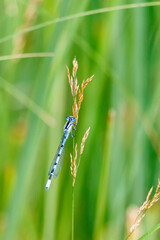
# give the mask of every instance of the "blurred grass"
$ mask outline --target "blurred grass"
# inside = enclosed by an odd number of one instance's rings
[[[131,205],[140,206],[144,201],[149,190],[152,185],[156,186],[160,168],[160,110],[159,106],[160,86],[160,70],[159,66],[160,58],[160,33],[159,29],[160,15],[160,2],[152,2],[142,3],[151,6],[143,8],[137,5],[138,1],[131,2],[135,5],[122,5],[130,2],[115,1],[107,5],[103,2],[91,1],[74,2],[65,0],[58,2],[49,0],[45,1],[20,1],[2,0],[0,28],[0,57],[16,54],[31,53],[54,53],[54,57],[18,59],[10,59],[0,62],[0,157],[0,186],[1,190],[0,207],[0,239],[71,239],[71,220],[72,180],[70,174],[70,165],[69,154],[72,150],[72,140],[68,140],[62,172],[59,177],[53,184],[49,192],[45,192],[45,183],[47,179],[48,168],[56,150],[60,140],[66,116],[71,114],[72,98],[67,80],[66,65],[72,68],[72,61],[75,55],[79,63],[78,76],[79,82],[95,73],[94,80],[85,91],[76,134],[76,141],[80,143],[84,132],[90,126],[90,135],[88,139],[78,172],[75,188],[75,239],[124,239],[126,231],[126,213]],[[153,227],[153,218],[156,219],[155,225],[160,222],[159,213],[159,204],[156,211],[151,209],[147,219],[140,228],[141,235]],[[106,119],[111,108],[115,111],[114,127],[106,126]],[[38,114],[37,109],[44,113],[46,121]],[[153,240],[159,239],[159,232],[153,235]],[[47,121],[52,123],[53,118],[53,126],[48,126]],[[132,7],[137,9],[124,9]]]

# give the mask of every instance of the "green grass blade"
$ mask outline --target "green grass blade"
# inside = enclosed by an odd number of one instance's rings
[[[84,12],[71,15],[59,18],[52,20],[36,25],[33,26],[25,29],[25,30],[18,32],[14,34],[12,34],[0,39],[0,43],[6,42],[7,41],[13,38],[14,38],[19,35],[27,33],[33,31],[38,30],[42,28],[44,28],[50,25],[57,23],[65,22],[70,20],[74,20],[75,19],[93,15],[98,14],[109,12],[122,10],[129,9],[140,8],[156,6],[160,6],[160,2],[150,2],[152,3],[147,3],[131,4],[119,6],[108,8],[99,9],[95,10],[92,10]]]
[[[142,240],[146,238],[147,237],[148,237],[153,233],[157,231],[159,228],[160,230],[160,224],[158,224],[155,226],[149,231],[139,238],[138,240]]]

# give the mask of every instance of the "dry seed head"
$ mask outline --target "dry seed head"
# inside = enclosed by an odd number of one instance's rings
[[[70,152],[71,164],[71,168],[70,166],[71,174],[72,176],[73,170],[73,161],[72,154]]]
[[[140,219],[136,220],[138,221],[133,224],[135,225],[132,225],[131,229],[130,227],[130,231],[127,238],[129,238],[133,232],[134,232],[137,227],[139,227],[139,226],[145,215],[146,214],[143,214]]]
[[[89,84],[87,83],[91,82],[94,76],[93,74],[92,76],[83,83],[82,81],[83,85],[83,89],[84,88]]]
[[[70,74],[68,66],[67,68],[66,66],[67,70],[68,79],[71,90],[72,95],[74,103],[72,108],[73,116],[74,117],[76,118],[76,124],[78,121],[78,116],[81,104],[83,100],[83,92],[86,87],[91,80],[93,79],[94,75],[92,76],[88,79],[85,81],[84,79],[81,85],[81,88],[79,89],[78,81],[76,77],[78,67],[78,63],[76,59],[77,58],[74,58],[73,63],[72,77]],[[73,161],[72,153],[71,155],[70,153],[71,163],[71,174],[73,177],[73,181],[72,185],[74,186],[76,177],[77,169],[79,165],[79,162],[77,166],[76,164],[77,156],[77,145],[76,143],[75,150],[75,156]],[[79,161],[83,152],[86,139],[88,138],[90,127],[86,132],[82,140],[80,152],[80,156]],[[78,93],[78,97],[77,95]]]
[[[156,190],[156,191],[152,199],[150,201],[151,192],[152,194],[153,187],[150,189],[146,198],[146,200],[143,204],[139,209],[137,213],[136,220],[135,218],[135,223],[131,226],[129,236],[128,234],[128,239],[130,236],[138,226],[139,226],[147,211],[149,209],[159,200],[160,192],[159,193],[160,186],[160,182],[158,179],[158,184]]]
[[[74,88],[73,77],[71,75],[71,80],[70,84],[72,96],[74,96]]]
[[[80,109],[81,104],[83,100],[83,91],[82,93],[79,89],[78,98],[78,109]]]
[[[83,92],[86,87],[87,86],[89,82],[91,82],[94,76],[93,74],[90,78],[85,81],[83,80],[82,84],[81,85],[81,89],[79,90],[78,97],[79,101],[78,99],[78,108],[80,109],[81,104],[83,100]]]
[[[89,134],[90,128],[90,126],[85,133],[83,138],[82,139],[80,153],[80,157],[82,155],[84,148],[86,139],[87,139]]]
[[[70,74],[68,66],[66,66],[67,71],[67,75],[69,83],[70,85]]]
[[[156,190],[156,194],[160,189],[160,180],[158,178],[158,184]]]
[[[77,72],[78,67],[78,63],[76,59],[77,58],[74,58],[73,63],[73,69],[72,73],[73,77],[75,77]]]
[[[155,203],[159,200],[160,192],[157,193],[156,192],[153,198],[148,207],[148,209],[152,207],[154,204]]]
[[[76,124],[78,120],[78,108],[76,98],[74,98],[74,104],[72,110],[73,113],[73,117],[77,118],[76,119]]]
[[[74,162],[76,162],[77,158],[77,142],[75,146],[75,151]]]
[[[146,200],[146,202],[148,202],[152,192],[153,188],[152,186],[148,193]]]
[[[73,98],[74,103],[72,109],[73,115],[76,119],[76,124],[78,121],[78,115],[81,105],[81,104],[83,100],[83,92],[85,88],[88,84],[93,79],[94,75],[93,75],[85,81],[84,79],[81,85],[81,88],[79,89],[78,81],[76,77],[78,67],[78,63],[76,59],[77,58],[74,58],[73,63],[73,68],[72,72],[73,78],[70,74],[69,69],[66,65],[67,70],[67,74],[69,83],[71,90],[71,91]],[[77,97],[77,93],[78,95],[78,100]]]
[[[73,83],[73,79],[71,75],[70,77],[70,74],[68,66],[66,66],[67,70],[67,74],[68,80],[71,90],[72,96],[74,95]]]
[[[132,205],[128,207],[126,214],[126,231],[127,235],[132,233],[129,231],[134,231],[134,228],[136,228],[135,223],[135,219],[137,215],[138,207],[133,205]],[[131,239],[133,240],[134,239],[138,239],[142,234],[142,228],[139,228],[138,231],[134,232],[134,233]],[[132,229],[129,227],[132,226]]]
[[[78,82],[76,77],[74,85],[74,89],[75,97],[77,95],[79,88]]]
[[[138,221],[139,217],[142,213],[147,207],[148,203],[146,200],[141,207],[139,209],[137,213],[137,215],[135,221],[136,223]]]
[[[73,178],[72,186],[76,185],[75,184],[75,182],[77,170],[76,162],[77,158],[77,143],[75,146],[75,154],[74,161],[72,155],[70,152],[71,164],[71,169],[70,167],[71,171],[71,174]]]
[[[75,78],[74,74],[73,77],[71,76],[70,75],[69,69],[66,65],[67,70],[67,74],[68,80],[71,90],[71,91],[73,98],[76,97],[77,93],[78,93],[79,87],[78,83],[77,78]]]

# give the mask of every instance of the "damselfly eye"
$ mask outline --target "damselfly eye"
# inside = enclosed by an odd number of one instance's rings
[[[69,117],[66,117],[67,122],[69,119]]]

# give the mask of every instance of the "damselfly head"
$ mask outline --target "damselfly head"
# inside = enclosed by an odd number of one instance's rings
[[[76,118],[74,117],[72,117],[72,121],[75,122],[76,122]]]
[[[71,122],[71,121],[75,123],[76,122],[76,118],[71,116],[67,116],[69,117],[66,117],[66,120]]]

